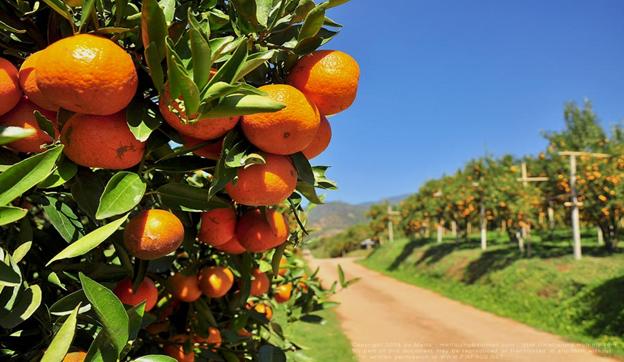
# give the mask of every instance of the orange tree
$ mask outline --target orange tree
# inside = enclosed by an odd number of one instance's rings
[[[308,161],[326,148],[332,133],[326,117],[348,108],[355,98],[359,74],[358,64],[344,52],[315,50],[335,36],[340,26],[325,15],[326,11],[347,1],[257,0],[7,0],[0,3],[0,158],[0,360],[87,361],[194,361],[285,360],[284,351],[300,348],[270,319],[278,303],[285,307],[289,321],[316,320],[310,314],[329,305],[326,301],[331,291],[322,290],[315,275],[306,275],[295,248],[306,233],[303,199],[320,204],[316,189],[333,189],[336,185],[325,176],[326,166],[312,167]]]

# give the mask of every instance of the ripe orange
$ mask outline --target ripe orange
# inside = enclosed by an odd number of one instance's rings
[[[208,330],[207,336],[202,336],[198,335],[194,337],[194,342],[212,347],[219,347],[222,342],[222,337],[219,329],[213,327],[209,327]]]
[[[111,169],[125,169],[137,165],[142,159],[145,148],[145,144],[137,140],[129,130],[124,111],[116,114],[107,116],[98,116],[82,114],[75,114],[65,124],[61,132],[61,141],[65,145],[64,152],[67,157],[77,164],[88,167]]]
[[[254,269],[252,272],[251,288],[250,295],[253,296],[259,296],[264,294],[268,292],[270,285],[269,279],[265,273],[260,271],[260,269]]]
[[[252,252],[262,252],[278,246],[285,242],[289,235],[289,230],[287,220],[279,211],[273,210],[267,210],[263,212],[259,209],[251,209],[244,214],[239,220],[237,224],[236,233],[238,239],[243,247]]]
[[[202,147],[195,149],[192,151],[195,155],[203,157],[208,159],[215,160],[219,160],[222,149],[223,144],[223,140],[219,139]],[[182,135],[182,138],[184,142],[184,147],[191,148],[206,141]]]
[[[123,304],[135,306],[145,301],[145,312],[149,311],[156,305],[158,298],[158,291],[152,280],[146,277],[139,285],[136,291],[132,290],[132,280],[129,278],[124,279],[118,283],[114,290],[115,293]]]
[[[278,273],[281,276],[285,276],[288,270],[287,267],[288,261],[286,257],[282,256],[280,260],[279,266],[280,266]]]
[[[36,81],[41,93],[53,104],[74,112],[97,115],[111,115],[124,109],[130,102],[137,91],[138,79],[132,58],[117,43],[105,38],[88,34],[79,34],[62,39],[48,46],[44,51],[45,61],[37,62]]]
[[[152,209],[143,211],[130,219],[124,230],[124,243],[129,252],[134,256],[140,259],[147,260],[153,260],[164,256],[176,250],[182,243],[184,236],[184,228],[180,220],[172,213],[166,210]]]
[[[279,303],[284,303],[288,301],[290,299],[292,291],[292,286],[291,282],[286,284],[282,284],[275,288],[274,293],[274,299]]]
[[[196,275],[186,275],[180,272],[178,272],[169,278],[167,284],[169,290],[176,299],[186,302],[193,302],[200,298],[202,293],[199,288],[199,284],[198,279]]]
[[[33,111],[39,111],[55,125],[55,132],[58,136],[58,131],[56,128],[56,114],[38,107],[23,97],[19,104],[9,112],[0,118],[0,124],[3,126],[12,126],[21,127],[27,129],[34,129],[36,133],[30,136],[10,143],[6,146],[19,152],[42,152],[41,146],[53,142],[52,138],[47,134],[41,130],[34,115]]]
[[[227,132],[235,127],[240,117],[210,118],[200,119],[191,124],[184,124],[180,118],[187,119],[185,112],[181,111],[177,103],[171,103],[170,97],[168,89],[165,89],[165,92],[159,103],[159,109],[165,120],[168,124],[182,134],[191,137],[202,140],[210,140],[219,138],[225,135]],[[167,105],[171,105],[179,114],[173,113]]]
[[[246,250],[240,243],[236,237],[235,235],[232,239],[224,244],[217,246],[215,246],[215,248],[228,254],[237,255],[244,253]]]
[[[236,218],[236,214],[233,208],[220,208],[207,211],[202,213],[201,218],[201,223],[198,235],[198,240],[212,246],[218,246],[226,243],[232,239],[235,235]]]
[[[264,303],[261,303],[253,305],[253,309],[258,313],[262,314],[263,315],[268,319],[266,320],[271,320],[273,315],[273,311],[270,305]]]
[[[266,206],[278,204],[282,202],[289,197],[296,188],[297,180],[297,172],[291,161],[288,157],[270,154],[263,154],[266,164],[260,164],[252,165],[246,168],[239,168],[237,172],[238,177],[235,183],[231,182],[226,185],[225,189],[232,199],[240,204],[252,206]]]
[[[305,149],[313,140],[320,124],[320,116],[316,107],[305,95],[292,86],[281,84],[271,84],[258,88],[267,93],[268,97],[286,105],[284,109],[271,113],[258,113],[244,116],[241,122],[242,130],[249,141],[263,151],[275,154],[284,155],[294,154]]]
[[[200,288],[204,294],[212,298],[220,298],[227,294],[227,293],[231,288],[234,281],[234,277],[232,273],[228,268],[214,266],[208,267],[202,269],[199,274],[199,282]]]
[[[32,54],[24,60],[19,70],[19,83],[24,93],[31,102],[44,109],[52,111],[57,111],[59,107],[53,103],[46,97],[42,93],[37,84],[36,75],[36,68],[38,60],[40,59],[43,53],[41,50]]]
[[[188,335],[175,335],[169,339],[168,343],[164,345],[164,350],[167,355],[175,359],[179,362],[194,362],[195,358],[195,354],[193,350],[185,352],[185,345],[187,345],[190,338]]]
[[[287,82],[300,90],[315,103],[322,115],[329,115],[340,112],[348,108],[355,100],[358,86],[360,71],[358,63],[350,56],[344,52],[333,50],[318,50],[300,59],[292,70]]]
[[[331,140],[332,133],[330,124],[326,117],[322,115],[321,120],[321,124],[318,131],[315,136],[312,142],[303,152],[307,159],[312,159],[322,153],[328,146]]]
[[[62,361],[63,362],[82,362],[85,360],[87,353],[83,351],[78,351],[76,352],[71,352],[67,353]]]
[[[18,74],[17,68],[7,60],[3,58],[0,58],[0,116],[8,112],[14,107],[16,106],[22,96],[22,91],[19,85]]]

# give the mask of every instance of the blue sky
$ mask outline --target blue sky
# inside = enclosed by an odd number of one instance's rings
[[[624,1],[618,0],[435,0],[425,1],[395,0],[389,1],[354,0],[341,7],[330,10],[329,16],[346,27],[326,48],[345,50],[357,59],[361,68],[360,86],[356,104],[331,119],[334,136],[329,149],[312,163],[332,166],[328,174],[339,183],[340,190],[328,193],[328,199],[357,203],[416,191],[423,181],[453,171],[470,159],[488,152],[497,155],[508,153],[519,155],[537,153],[546,146],[540,131],[560,129],[563,125],[562,112],[564,102],[571,100],[579,102],[588,97],[605,126],[624,120]]]

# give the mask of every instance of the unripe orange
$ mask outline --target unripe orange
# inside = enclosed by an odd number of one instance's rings
[[[270,283],[269,279],[265,273],[256,268],[251,272],[252,276],[250,294],[252,296],[259,296],[264,294],[269,291]]]
[[[186,302],[193,302],[201,297],[202,292],[199,287],[198,279],[196,275],[186,275],[180,272],[178,272],[169,278],[167,285],[169,290],[176,299]]]
[[[129,278],[124,279],[118,283],[114,290],[114,292],[123,304],[135,306],[145,301],[145,312],[149,311],[156,305],[158,298],[158,291],[152,280],[146,277],[139,285],[135,292],[132,288],[132,280]]]
[[[124,243],[129,252],[134,256],[140,259],[147,260],[153,260],[164,256],[176,250],[182,243],[184,236],[184,228],[180,220],[172,213],[165,210],[153,209],[149,210],[145,210],[130,219],[124,230]]]
[[[224,244],[229,241],[235,236],[236,218],[236,214],[233,208],[220,208],[211,210],[202,213],[201,218],[201,223],[198,235],[198,240],[212,246],[218,246]]]
[[[202,269],[199,274],[199,282],[200,288],[204,294],[212,298],[220,298],[226,295],[233,285],[234,277],[232,273],[228,268],[215,266],[211,266]]]
[[[0,58],[0,116],[8,112],[15,107],[22,97],[22,91],[19,84],[17,68],[10,62],[4,58]]]
[[[289,235],[289,231],[287,222],[284,216],[278,211],[270,209],[263,212],[259,209],[250,209],[239,220],[237,224],[236,233],[238,239],[243,247],[252,252],[262,252],[278,246],[285,242]]]

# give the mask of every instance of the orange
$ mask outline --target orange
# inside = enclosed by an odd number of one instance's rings
[[[200,288],[204,294],[212,298],[219,298],[224,296],[231,288],[234,281],[234,277],[232,273],[228,268],[213,266],[204,268],[200,271],[199,278],[199,282]]]
[[[265,273],[260,271],[260,269],[254,269],[252,272],[251,288],[250,293],[251,296],[259,296],[264,294],[268,292],[270,285],[269,279]]]
[[[236,116],[221,118],[206,118],[200,119],[193,123],[183,123],[182,119],[186,120],[187,117],[184,111],[181,111],[177,103],[171,103],[168,87],[159,103],[160,112],[167,123],[181,134],[201,140],[210,140],[219,138],[225,135],[227,132],[235,127],[240,117]],[[174,113],[169,109],[168,105],[177,110],[178,114]]]
[[[158,298],[158,291],[153,281],[146,277],[139,285],[135,292],[132,288],[132,280],[129,278],[124,279],[118,283],[114,290],[114,292],[123,304],[135,306],[145,301],[145,312],[149,311],[156,305]]]
[[[360,72],[358,63],[350,56],[344,52],[333,50],[320,50],[312,53],[300,59],[291,72],[288,79],[288,83],[300,90],[317,106],[322,115],[333,115],[346,109],[355,101],[358,85]]]
[[[292,291],[292,286],[291,282],[286,284],[280,285],[274,289],[274,299],[279,303],[284,303],[288,301],[290,299]]]
[[[41,130],[35,117],[34,111],[38,111],[47,118],[54,124],[55,134],[58,135],[58,131],[56,125],[56,114],[38,107],[23,97],[19,104],[9,112],[0,118],[0,125],[5,126],[12,126],[21,127],[27,129],[34,129],[36,133],[30,136],[10,143],[6,146],[19,152],[40,152],[44,150],[40,146],[53,142],[52,138],[47,134]]]
[[[273,311],[271,307],[267,304],[264,303],[254,304],[253,308],[256,312],[261,314],[265,316],[267,320],[271,320],[273,315]]]
[[[225,189],[232,199],[240,204],[252,206],[266,206],[278,204],[282,202],[289,197],[296,188],[297,180],[297,172],[291,161],[288,157],[270,154],[263,154],[266,164],[257,164],[244,168],[238,168],[236,182],[231,182],[226,185]]]
[[[213,327],[209,327],[208,330],[207,336],[199,336],[199,335],[194,337],[194,342],[199,344],[217,347],[221,346],[222,340],[221,334],[218,329]]]
[[[154,209],[142,211],[131,219],[125,227],[123,240],[126,247],[131,254],[139,259],[148,260],[156,259],[164,256],[176,250],[182,243],[184,236],[184,227],[180,220],[172,213],[166,210]]]
[[[82,362],[85,360],[87,353],[83,351],[78,351],[76,352],[71,352],[67,353],[62,361],[63,362]]]
[[[64,152],[67,157],[77,164],[88,167],[111,169],[125,169],[137,165],[142,159],[145,148],[145,144],[137,140],[130,131],[127,124],[125,113],[121,112],[113,115],[105,116],[98,116],[82,114],[75,114],[65,124],[61,132],[61,141],[65,145]]]
[[[174,297],[179,300],[186,302],[191,302],[195,301],[200,298],[202,293],[199,288],[199,284],[198,279],[196,275],[186,275],[180,272],[178,272],[169,278],[167,284],[169,290]]]
[[[232,239],[224,244],[217,246],[215,246],[215,248],[228,254],[237,255],[244,253],[246,250],[240,243],[236,237],[233,237]]]
[[[278,273],[280,276],[284,276],[286,275],[288,271],[287,267],[288,261],[286,257],[282,256],[280,260],[279,266],[280,266]]]
[[[303,150],[312,142],[320,125],[320,117],[315,105],[302,93],[292,86],[281,84],[271,84],[258,88],[267,93],[268,97],[287,106],[277,112],[267,113],[259,113],[243,116],[241,123],[244,134],[251,143],[263,151],[281,155],[293,154]]]
[[[46,97],[42,93],[37,84],[36,77],[36,68],[38,60],[40,59],[43,53],[41,50],[32,54],[24,60],[19,70],[19,83],[24,93],[31,102],[44,109],[52,111],[57,111],[59,107],[53,103]]]
[[[169,342],[164,346],[164,350],[167,355],[175,359],[179,362],[194,362],[195,358],[195,354],[193,350],[186,352],[185,349],[185,345],[189,346],[188,342],[191,338],[187,335],[175,335],[169,339]]]
[[[18,74],[17,68],[7,60],[3,58],[0,58],[0,116],[8,112],[16,106],[22,96],[22,91],[19,85]]]
[[[236,214],[233,208],[220,208],[207,211],[202,213],[201,218],[201,223],[198,235],[198,240],[212,246],[218,246],[226,243],[232,239],[235,235],[236,218]]]
[[[62,39],[48,46],[44,51],[45,61],[39,61],[36,65],[36,83],[42,94],[46,98],[53,104],[74,112],[98,115],[111,115],[124,109],[130,102],[137,91],[138,81],[137,73],[132,59],[128,53],[116,43],[106,38],[88,34],[79,34]]]
[[[238,221],[236,231],[237,237],[243,247],[252,252],[262,252],[278,246],[285,242],[289,235],[289,230],[287,220],[279,211],[273,210],[267,210],[263,212],[259,209],[251,209],[244,214]]]
[[[208,159],[215,160],[219,160],[222,149],[223,144],[223,140],[220,139],[216,141],[205,145],[192,151],[195,155],[203,157]],[[182,135],[182,138],[184,142],[184,147],[188,148],[192,148],[206,141]]]
[[[321,120],[321,124],[311,144],[302,151],[307,159],[313,159],[324,151],[328,146],[331,140],[332,133],[330,124],[326,117],[322,115]]]

